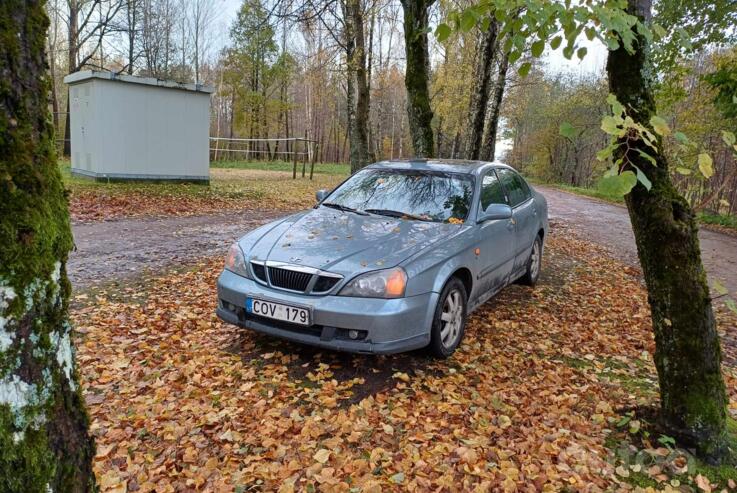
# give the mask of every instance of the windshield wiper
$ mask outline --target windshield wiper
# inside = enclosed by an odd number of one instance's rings
[[[432,219],[426,218],[403,212],[394,210],[386,209],[366,209],[365,212],[380,215],[391,217],[412,219],[413,220],[426,221],[433,222]]]
[[[352,212],[361,215],[368,215],[367,212],[356,209],[350,207],[335,203],[331,202],[324,202],[319,205],[339,210],[345,212]]]

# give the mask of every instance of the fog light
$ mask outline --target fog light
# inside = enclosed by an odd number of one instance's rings
[[[357,339],[359,335],[358,331],[356,330],[349,330],[348,334],[350,339]]]

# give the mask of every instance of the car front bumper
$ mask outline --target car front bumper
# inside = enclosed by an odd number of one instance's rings
[[[439,294],[432,292],[416,296],[394,299],[382,299],[349,297],[330,295],[324,296],[304,295],[271,288],[224,269],[218,280],[218,303],[217,314],[223,321],[260,332],[297,342],[341,351],[380,354],[396,353],[424,347],[430,342],[430,329]],[[244,307],[247,296],[285,304],[310,308],[312,313],[312,326],[303,326],[266,318],[246,313]],[[349,330],[357,330],[360,334],[359,339],[351,339],[348,335]]]

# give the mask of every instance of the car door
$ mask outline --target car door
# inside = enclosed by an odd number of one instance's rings
[[[527,263],[539,224],[537,213],[530,188],[518,173],[508,168],[498,168],[497,173],[500,181],[504,188],[512,208],[514,221],[516,226],[515,257],[513,272],[519,272]]]
[[[500,220],[488,220],[478,224],[478,230],[477,256],[479,264],[476,274],[479,295],[499,289],[507,283],[513,267],[515,258],[515,224],[511,218]],[[501,203],[508,205],[508,200],[504,190],[494,170],[492,169],[485,173],[481,179],[478,211],[484,211],[489,205]]]

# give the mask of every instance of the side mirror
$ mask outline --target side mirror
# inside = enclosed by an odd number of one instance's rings
[[[510,219],[512,216],[512,210],[510,206],[505,204],[490,204],[485,211],[480,212],[477,218],[477,222],[483,222],[493,220]]]
[[[317,201],[321,202],[329,195],[330,191],[325,189],[321,189],[316,192],[315,196]]]

